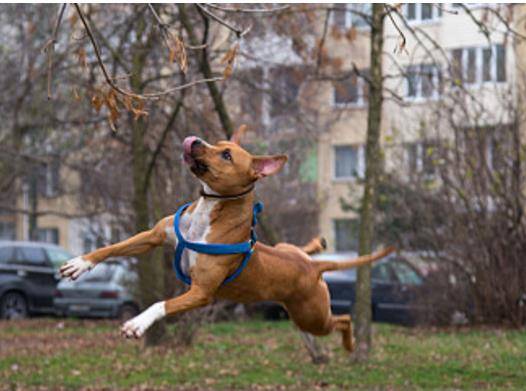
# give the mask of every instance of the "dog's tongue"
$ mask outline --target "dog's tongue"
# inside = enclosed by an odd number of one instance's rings
[[[193,160],[191,156],[191,149],[192,143],[198,138],[195,136],[189,136],[191,137],[186,137],[183,142],[183,157],[186,163],[191,163]]]

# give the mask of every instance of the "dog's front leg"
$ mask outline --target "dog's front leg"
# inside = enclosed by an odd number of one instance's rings
[[[130,256],[142,254],[149,251],[158,246],[162,245],[167,239],[166,227],[171,227],[173,223],[173,217],[169,216],[161,220],[150,230],[142,232],[132,237],[118,243],[101,248],[84,255],[73,258],[60,267],[60,272],[62,277],[68,277],[74,280],[84,273],[90,270],[95,266],[109,257],[122,256]]]
[[[128,338],[140,338],[149,327],[155,322],[165,317],[181,312],[207,305],[212,301],[212,296],[208,294],[198,286],[192,285],[189,291],[178,297],[169,300],[156,303],[137,316],[127,322],[122,326],[121,331],[124,336]]]

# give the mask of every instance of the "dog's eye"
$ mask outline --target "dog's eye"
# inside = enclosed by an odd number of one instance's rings
[[[230,161],[232,161],[232,157],[230,152],[227,148],[226,150],[223,150],[221,155],[223,159]]]

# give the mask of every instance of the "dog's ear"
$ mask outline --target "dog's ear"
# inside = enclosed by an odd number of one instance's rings
[[[252,163],[252,167],[254,171],[257,178],[262,178],[267,176],[272,175],[280,171],[289,158],[285,155],[274,155],[272,156],[257,156],[253,157]]]
[[[243,124],[235,131],[234,132],[230,138],[230,141],[239,145],[240,145],[241,141],[241,140],[245,134],[248,128],[247,125]]]

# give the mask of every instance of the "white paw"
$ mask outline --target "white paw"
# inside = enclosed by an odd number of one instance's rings
[[[79,276],[88,271],[92,269],[95,265],[91,262],[79,256],[68,261],[60,268],[60,273],[62,277],[68,277],[72,279],[72,280],[76,280]]]
[[[156,321],[160,319],[165,316],[164,302],[159,302],[154,304],[142,313],[126,322],[121,328],[121,334],[127,338],[138,338],[142,337],[147,329]]]

